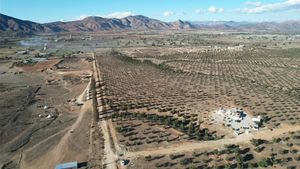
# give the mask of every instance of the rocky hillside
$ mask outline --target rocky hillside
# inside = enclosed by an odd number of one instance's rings
[[[46,30],[46,28],[42,25],[34,22],[21,20],[16,18],[11,17],[1,14],[0,15],[0,32],[4,33],[2,32],[17,34],[30,34],[40,32],[45,32]]]
[[[300,21],[288,21],[280,23],[274,22],[264,22],[258,23],[226,21],[210,22],[191,22],[179,20],[174,22],[165,22],[140,15],[132,16],[125,17],[120,19],[112,18],[105,18],[92,16],[81,20],[65,22],[54,22],[42,24],[29,21],[22,20],[1,14],[0,15],[0,33],[22,35],[32,34],[47,33],[74,32],[89,32],[108,31],[139,30],[203,30],[232,31],[258,31],[281,32],[300,32]]]

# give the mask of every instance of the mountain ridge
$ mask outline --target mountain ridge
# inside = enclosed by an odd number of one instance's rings
[[[128,31],[139,30],[143,31],[152,30],[205,30],[228,31],[260,31],[283,32],[300,32],[300,21],[286,21],[278,23],[276,22],[246,22],[224,21],[187,21],[179,20],[172,22],[166,22],[155,19],[150,18],[142,15],[128,16],[120,19],[116,18],[106,18],[95,16],[90,16],[80,20],[64,22],[56,21],[57,22],[43,23],[44,24],[19,19],[9,16],[0,13],[0,33],[14,34],[19,35],[25,35],[47,33],[76,32],[91,32],[114,31]]]

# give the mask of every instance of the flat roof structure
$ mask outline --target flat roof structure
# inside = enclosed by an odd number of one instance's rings
[[[239,110],[240,109],[235,108],[223,109],[225,108],[220,108],[220,109],[215,111],[212,115],[213,120],[219,122],[223,123],[226,126],[230,128],[234,131],[234,133],[238,135],[247,132],[248,133],[252,131],[257,130],[259,127],[258,122],[257,124],[254,120],[262,118],[251,118],[249,114],[247,112]]]
[[[77,169],[78,167],[78,165],[77,161],[75,161],[73,162],[64,163],[58,164],[56,165],[55,169]]]

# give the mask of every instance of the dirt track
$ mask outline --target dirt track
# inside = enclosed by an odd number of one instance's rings
[[[111,142],[109,134],[108,126],[106,120],[104,120],[100,122],[100,124],[102,128],[104,138],[105,142],[104,149],[105,153],[104,166],[105,166],[109,169],[115,169],[117,168],[116,165],[117,158],[111,147]]]
[[[146,150],[134,152],[128,152],[126,155],[127,158],[133,158],[139,156],[144,156],[158,154],[167,154],[183,152],[190,151],[203,148],[208,149],[212,148],[214,149],[218,147],[222,147],[227,144],[247,143],[248,142],[253,138],[258,138],[265,139],[269,140],[284,133],[289,132],[296,131],[300,130],[300,125],[294,126],[288,125],[284,125],[280,128],[272,130],[274,131],[267,130],[256,132],[258,133],[253,133],[240,135],[235,138],[229,139],[224,139],[213,141],[193,142],[187,143],[189,142],[173,145],[169,147],[161,147],[153,148],[150,150]]]
[[[108,123],[107,120],[103,119],[98,124],[102,129],[104,140],[104,153],[103,166],[104,166],[109,169],[117,169],[117,165],[116,163],[118,159],[116,154],[112,148],[115,147],[114,140],[111,140],[111,133],[110,126],[106,123]],[[93,63],[94,77],[96,82],[100,82],[101,80],[101,74],[99,69],[98,68],[98,64],[96,59]],[[102,111],[103,107],[104,106],[100,105],[97,111]],[[95,55],[93,52],[93,58],[95,59]]]

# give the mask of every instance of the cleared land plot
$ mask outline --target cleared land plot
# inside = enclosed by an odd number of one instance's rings
[[[48,153],[52,150],[60,143],[62,138],[69,132],[70,126],[77,120],[81,108],[73,103],[69,101],[75,98],[83,92],[89,82],[89,78],[83,77],[91,72],[88,66],[82,68],[78,67],[77,71],[81,70],[83,75],[74,73],[66,69],[64,74],[59,73],[55,66],[60,60],[55,59],[53,60],[38,62],[35,66],[31,65],[26,65],[22,68],[29,68],[20,73],[14,73],[19,71],[20,67],[10,67],[13,61],[6,61],[0,64],[1,70],[6,71],[0,75],[0,97],[0,107],[1,111],[0,116],[1,127],[0,132],[1,138],[0,143],[1,147],[0,154],[1,159],[0,164],[8,168],[39,168],[43,165],[46,169],[50,166],[54,167],[56,163],[76,158],[80,161],[88,161],[88,152],[82,153],[78,153],[89,148],[89,124],[92,116],[91,111],[83,118],[81,126],[75,129],[72,139],[76,139],[66,146],[63,155],[58,153],[54,155],[60,159],[57,161],[50,161],[45,159]],[[90,63],[73,63],[78,66]],[[76,157],[71,155],[78,152]],[[47,69],[50,70],[40,72]]]

